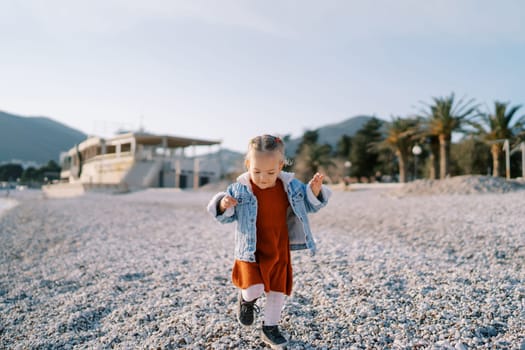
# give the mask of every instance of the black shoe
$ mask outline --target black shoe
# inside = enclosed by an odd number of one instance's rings
[[[281,334],[277,325],[273,326],[265,326],[263,323],[262,330],[262,339],[266,344],[270,345],[272,349],[283,349],[288,345],[288,340]]]
[[[241,291],[240,293],[239,291],[238,313],[237,317],[240,324],[244,326],[249,326],[253,325],[254,321],[254,312],[259,313],[259,308],[255,304],[257,299],[249,302],[243,300]]]

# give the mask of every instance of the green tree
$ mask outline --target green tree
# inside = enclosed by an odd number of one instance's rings
[[[336,155],[344,159],[349,159],[351,151],[351,143],[352,139],[351,137],[347,135],[343,135],[337,143],[336,150]]]
[[[39,177],[40,182],[47,182],[61,178],[60,177],[60,173],[61,169],[59,165],[54,161],[50,160],[47,164],[39,169],[40,177],[40,179]]]
[[[60,178],[60,167],[54,160],[50,160],[47,164],[39,168],[29,167],[23,171],[23,173],[21,176],[21,183],[28,184],[34,186]]]
[[[23,172],[23,167],[19,164],[15,164],[7,163],[9,164],[0,165],[0,181],[15,181],[20,178]]]
[[[352,176],[357,176],[357,178],[374,176],[379,166],[378,161],[379,151],[372,145],[381,141],[383,136],[381,130],[383,123],[382,121],[374,117],[367,122],[355,135],[352,139],[350,159],[352,164],[351,171]]]
[[[404,183],[407,179],[408,167],[408,161],[415,138],[419,130],[419,123],[418,119],[412,118],[393,117],[389,123],[386,123],[386,137],[381,141],[375,144],[378,150],[385,150],[383,149],[391,150],[397,156],[399,167],[399,181]]]
[[[38,171],[36,168],[32,167],[29,167],[25,169],[21,177],[21,182],[25,184],[28,184],[37,180],[38,178]]]
[[[318,131],[306,131],[301,142],[298,153],[295,159],[294,169],[298,177],[304,181],[309,181],[314,174],[322,168],[327,169],[335,165],[332,159],[332,150],[331,146],[327,144],[321,145],[317,144],[318,135]]]
[[[451,174],[456,175],[471,174],[486,175],[491,164],[490,155],[490,146],[474,137],[470,136],[465,138],[459,142],[451,145]]]
[[[435,135],[433,135],[426,133],[424,137],[423,136],[424,141],[428,146],[430,150],[428,160],[429,178],[433,180],[437,178],[439,171],[439,159],[440,147],[439,138]]]
[[[480,120],[471,122],[481,139],[491,145],[492,166],[493,176],[500,176],[500,160],[502,153],[503,140],[508,139],[510,143],[516,140],[519,133],[522,132],[525,124],[525,115],[519,116],[515,113],[521,108],[521,105],[510,107],[508,102],[506,103],[495,101],[493,111],[478,114]]]
[[[295,154],[297,154],[301,153],[302,149],[307,145],[313,145],[317,143],[318,139],[318,130],[306,130],[304,133],[300,143],[299,144]]]
[[[436,136],[439,141],[440,178],[443,179],[449,174],[450,148],[451,138],[453,132],[459,132],[463,131],[462,127],[466,121],[475,116],[477,105],[473,105],[474,101],[473,99],[466,101],[462,99],[455,101],[454,92],[449,97],[433,97],[433,104],[426,104],[427,110],[424,110],[422,115],[425,120],[427,134]]]

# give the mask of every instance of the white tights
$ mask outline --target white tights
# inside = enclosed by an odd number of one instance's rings
[[[281,312],[284,302],[285,298],[285,294],[280,292],[270,291],[266,296],[266,304],[264,310],[264,326],[270,326],[277,325],[280,319]],[[254,300],[262,295],[264,291],[264,284],[256,284],[242,290],[242,296],[245,301],[250,301]]]

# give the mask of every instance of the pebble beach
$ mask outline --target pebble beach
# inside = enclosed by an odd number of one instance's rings
[[[294,291],[284,304],[281,327],[290,340],[289,349],[525,349],[525,192],[521,185],[470,177],[440,185],[418,182],[396,189],[335,190],[328,206],[309,216],[319,251],[313,256],[306,252],[293,252]],[[39,190],[10,194],[10,205],[0,203],[0,273],[0,349],[267,349],[259,337],[262,315],[258,316],[254,328],[241,328],[236,321],[237,292],[230,281],[233,258],[233,225],[217,224],[204,209],[216,189],[210,188],[197,191],[154,189],[119,195],[89,193],[78,198],[46,199]],[[258,303],[263,310],[264,296]]]

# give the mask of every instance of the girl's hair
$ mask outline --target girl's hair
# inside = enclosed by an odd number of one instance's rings
[[[248,150],[247,155],[246,153],[246,158],[250,157],[250,156],[253,151],[262,152],[279,152],[282,157],[282,160],[286,162],[285,159],[285,146],[281,138],[276,136],[265,134],[266,135],[257,136],[251,139],[249,143]]]

